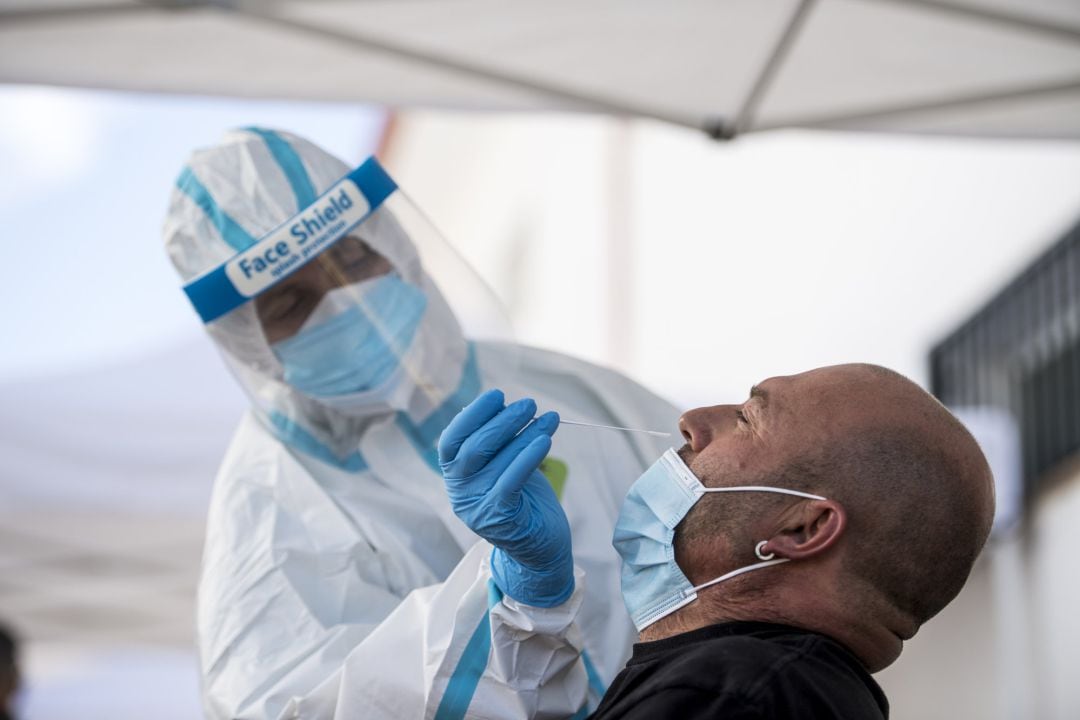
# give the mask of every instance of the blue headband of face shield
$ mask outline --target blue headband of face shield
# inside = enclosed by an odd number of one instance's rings
[[[621,508],[612,543],[622,559],[621,580],[623,599],[638,632],[695,600],[699,590],[751,571],[787,562],[786,558],[776,559],[762,553],[764,541],[757,544],[755,552],[762,561],[737,569],[695,587],[676,564],[673,542],[676,527],[699,500],[709,492],[768,492],[824,501],[822,496],[787,489],[761,486],[705,487],[685,464],[674,449],[669,449],[632,485]]]
[[[298,270],[362,223],[397,190],[397,186],[373,156],[337,182],[305,208],[257,241],[254,245],[239,251],[227,261],[187,283],[184,291],[203,321],[208,324],[227,314]]]

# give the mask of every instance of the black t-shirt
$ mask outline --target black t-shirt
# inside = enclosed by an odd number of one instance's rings
[[[686,720],[710,718],[734,720],[887,719],[889,706],[881,689],[857,659],[840,644],[820,634],[782,625],[754,622],[731,622],[710,626],[654,642],[636,644],[630,661],[614,680],[591,720],[661,720],[667,718]]]

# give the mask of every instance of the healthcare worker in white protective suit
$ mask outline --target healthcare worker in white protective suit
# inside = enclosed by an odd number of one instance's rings
[[[206,327],[252,401],[219,470],[211,501],[197,609],[198,639],[205,710],[211,718],[341,717],[352,718],[571,717],[593,707],[629,655],[636,634],[620,600],[619,561],[610,544],[616,515],[628,487],[669,443],[658,438],[587,428],[563,428],[541,468],[568,517],[578,578],[567,597],[538,597],[533,606],[503,596],[490,578],[491,549],[455,516],[447,496],[435,446],[445,425],[486,387],[500,387],[508,399],[527,397],[568,419],[675,430],[675,408],[619,374],[566,356],[507,343],[470,341],[447,297],[473,298],[471,311],[498,315],[496,303],[373,159],[353,170],[302,138],[251,127],[228,133],[220,144],[194,153],[172,192],[164,233],[167,251]]]

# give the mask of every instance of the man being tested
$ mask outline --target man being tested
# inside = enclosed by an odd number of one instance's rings
[[[641,635],[629,662],[609,688],[594,718],[882,718],[888,715],[887,699],[870,675],[897,660],[904,642],[959,593],[989,532],[994,511],[993,477],[976,441],[942,405],[915,384],[890,370],[870,365],[841,365],[763,381],[742,404],[700,408],[683,414],[679,424],[687,444],[667,453],[632,485],[616,523],[614,545],[622,560],[622,598]],[[449,495],[457,513],[495,546],[491,560],[494,580],[509,597],[528,596],[532,578],[571,577],[569,542],[557,504],[547,502],[530,472],[545,454],[551,432],[521,419],[507,423],[515,405],[499,410],[482,396],[460,414],[444,432],[440,447]],[[570,673],[560,681],[580,694],[582,683]]]

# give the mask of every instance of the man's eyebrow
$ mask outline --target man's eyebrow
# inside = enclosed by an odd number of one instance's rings
[[[769,393],[758,385],[754,384],[750,390],[750,399],[758,398],[762,406],[768,405]]]

